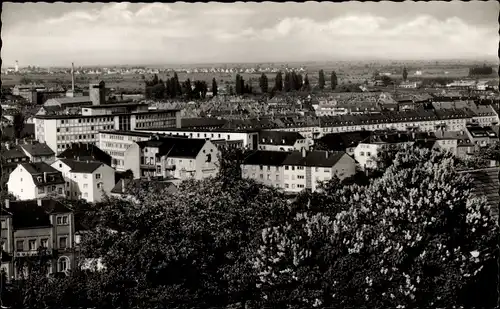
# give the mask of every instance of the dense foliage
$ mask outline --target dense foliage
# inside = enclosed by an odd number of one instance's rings
[[[470,178],[456,172],[457,161],[448,154],[422,149],[397,149],[385,160],[387,167],[384,172],[364,185],[334,179],[321,184],[319,192],[303,192],[292,200],[276,189],[243,178],[236,170],[247,153],[228,150],[222,163],[219,177],[197,181],[184,181],[175,193],[163,192],[161,188],[137,188],[137,202],[111,198],[86,210],[96,226],[83,238],[82,257],[100,258],[105,267],[102,271],[84,272],[76,269],[70,277],[49,280],[42,276],[34,277],[18,289],[17,295],[31,295],[17,298],[17,308],[75,308],[83,306],[97,308],[221,308],[234,303],[274,308],[429,308],[458,306],[484,308],[494,307],[497,295],[495,277],[486,277],[499,271],[496,267],[498,227],[490,216],[484,198],[472,196]]]

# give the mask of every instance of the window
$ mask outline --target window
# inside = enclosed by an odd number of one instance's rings
[[[17,241],[16,242],[16,251],[24,251],[24,240],[19,240]]]
[[[64,216],[63,215],[62,220],[63,225],[67,225],[68,223],[68,216]]]
[[[83,196],[86,197],[88,197],[88,193],[86,191]]]
[[[285,188],[289,188],[289,184],[285,184]]]
[[[61,249],[65,249],[67,246],[67,237],[60,237],[59,240],[59,248]]]
[[[45,192],[44,187],[39,187],[38,189],[38,193],[41,194],[43,194]]]
[[[84,184],[83,187],[84,189],[88,188],[88,184]]]
[[[57,217],[56,221],[57,219],[57,225],[62,225],[62,217]]]
[[[260,179],[263,179],[263,174],[260,174]]]
[[[289,170],[289,166],[285,166],[285,170]]]
[[[6,220],[2,220],[1,223],[1,229],[7,229],[7,224]]]
[[[64,272],[68,270],[69,268],[69,258],[64,256],[63,256],[58,259],[57,267],[59,272]]]
[[[36,245],[36,240],[29,240],[29,250],[31,251],[35,251],[37,250]]]
[[[96,179],[101,179],[101,173],[100,175],[99,173],[95,175],[96,177]]]
[[[83,174],[83,178],[86,179],[87,179],[88,175],[87,174]]]
[[[63,194],[63,189],[64,188],[60,187],[58,189],[58,194]]]
[[[364,152],[360,152],[360,156],[364,156]]]
[[[299,175],[298,174],[297,179],[304,179],[304,176],[303,175]]]

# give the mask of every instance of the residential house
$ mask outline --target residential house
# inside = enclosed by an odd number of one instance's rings
[[[60,172],[44,162],[37,162],[35,163],[23,163],[18,165],[10,175],[7,183],[8,191],[18,198],[20,200],[27,200],[47,197],[52,195],[59,196],[65,196],[65,182],[63,176]]]
[[[365,130],[363,131],[346,132],[338,133],[330,133],[325,135],[316,141],[314,145],[315,150],[342,151],[343,151],[352,156],[354,155],[354,151],[358,144],[363,141],[371,135],[371,132]]]
[[[105,195],[109,194],[115,185],[115,171],[110,166],[98,161],[80,161],[68,159],[59,159],[51,165],[53,168],[61,172],[65,181],[65,191],[67,197],[73,199],[83,199],[92,203],[99,202],[103,199]]]
[[[59,159],[68,159],[80,161],[97,161],[107,165],[111,166],[112,160],[111,156],[102,150],[97,146],[93,144],[85,143],[72,143],[69,148],[65,150],[56,157]]]
[[[284,172],[283,163],[287,157],[292,153],[288,151],[282,151],[256,150],[246,157],[241,165],[242,173],[242,178],[250,178],[270,186],[284,189],[284,179],[283,181]]]
[[[356,173],[356,164],[355,160],[344,152],[336,152],[332,153],[327,151],[307,151],[304,149],[301,151],[294,151],[284,160],[283,165],[284,168],[283,173],[284,191],[292,193],[297,193],[305,189],[316,191],[318,187],[318,182],[323,181],[327,181],[335,176],[342,179],[352,176]]]
[[[262,131],[259,135],[259,150],[280,151],[292,151],[297,150],[299,151],[303,148],[309,149],[312,144],[312,140],[304,138],[300,133],[296,132],[274,131]]]
[[[436,138],[436,143],[437,147],[443,151],[448,151],[459,157],[464,158],[473,153],[475,148],[468,135],[463,131],[449,131],[439,130],[435,132]]]
[[[65,273],[76,265],[74,250],[74,242],[75,226],[73,212],[61,203],[51,199],[39,199],[37,200],[11,201],[7,200],[2,201],[0,217],[3,255],[1,265],[2,270],[5,271],[8,279],[21,279],[30,270],[17,268],[18,261],[40,254],[42,248],[47,249],[51,260],[49,266],[48,273],[61,272]]]
[[[23,163],[27,163],[30,161],[28,156],[17,146],[11,146],[9,142],[2,145],[0,155],[1,160],[2,178],[7,181],[9,174],[13,172],[17,165]]]
[[[147,141],[134,142],[125,152],[125,162],[124,166],[125,170],[131,169],[135,178],[159,176],[166,178],[174,177],[182,180],[191,178],[200,179],[217,175],[219,169],[218,165],[220,153],[218,148],[210,140],[182,137],[155,137],[151,140]]]
[[[19,147],[29,158],[30,162],[45,162],[49,164],[53,163],[55,160],[55,154],[52,150],[47,144],[43,143],[27,143],[25,144],[20,144]]]
[[[488,145],[499,141],[498,135],[494,132],[492,128],[488,126],[485,127],[481,126],[475,126],[471,125],[467,126],[465,131],[471,142],[471,143],[475,145],[477,151],[481,147],[487,147]]]

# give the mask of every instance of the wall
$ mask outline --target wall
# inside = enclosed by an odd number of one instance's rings
[[[28,172],[19,164],[10,175],[7,183],[8,191],[18,198],[20,200],[24,200],[33,199],[37,197],[37,189],[33,180],[32,175]]]
[[[206,141],[204,145],[198,154],[195,160],[196,168],[196,174],[195,178],[199,180],[212,176],[212,177],[216,177],[218,173],[219,169],[219,161],[220,153],[217,147],[210,141]],[[211,162],[206,162],[209,160]]]
[[[139,179],[141,177],[140,160],[141,156],[141,152],[140,148],[138,144],[134,142],[130,146],[125,152],[124,157],[124,164],[123,169],[126,170],[130,169],[133,173],[135,179]]]
[[[247,178],[253,179],[266,185],[267,185],[279,188],[283,188],[283,170],[284,170],[282,166],[270,166],[248,165],[241,165],[242,173],[242,177]]]
[[[374,161],[377,157],[381,144],[371,144],[359,143],[354,152],[354,156],[355,160],[359,163],[359,165],[363,170],[367,168],[376,168],[376,165]]]
[[[93,175],[92,193],[89,197],[88,202],[100,202],[103,198],[105,194],[109,195],[115,184],[115,173],[114,169],[104,164],[100,167],[94,171]],[[100,174],[101,178],[96,180],[96,174]],[[98,188],[98,183],[102,183],[102,188]]]

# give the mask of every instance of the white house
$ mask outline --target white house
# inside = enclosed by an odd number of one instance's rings
[[[313,143],[311,139],[303,137],[300,133],[296,132],[276,131],[261,131],[259,134],[259,150],[278,151],[292,151],[296,150],[300,151],[302,148],[306,148],[308,150]]]
[[[60,172],[44,162],[38,162],[34,163],[23,163],[18,165],[10,175],[7,183],[8,191],[20,200],[26,200],[43,198],[51,195],[60,196],[64,196],[65,194],[64,190],[65,184],[64,178]]]
[[[129,169],[133,172],[135,180],[144,177],[154,177],[175,178],[183,180],[189,178],[202,179],[208,177],[217,175],[219,168],[219,159],[220,153],[218,147],[209,140],[180,137],[158,137],[148,141],[134,142],[125,152],[125,170]]]
[[[79,161],[68,159],[60,159],[52,164],[52,167],[61,172],[65,181],[65,186],[66,196],[73,199],[83,198],[89,202],[98,202],[102,200],[105,195],[110,193],[115,184],[115,172],[113,168],[101,162],[93,161]]]

